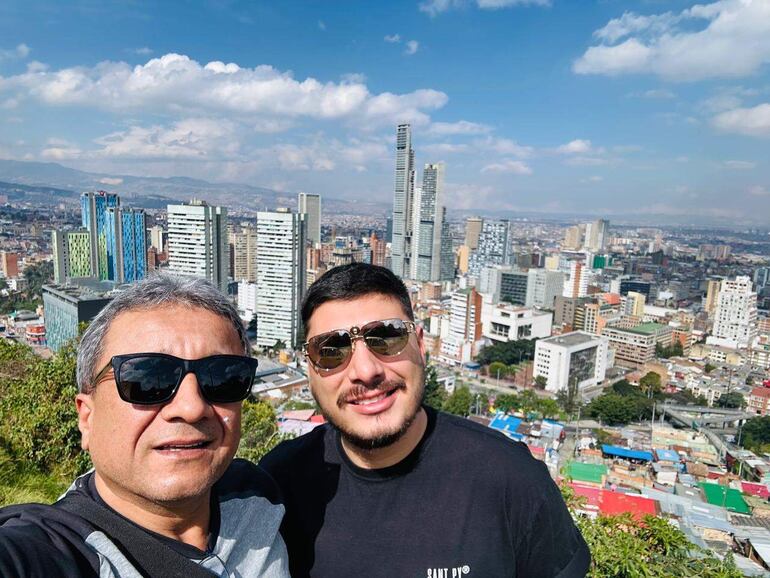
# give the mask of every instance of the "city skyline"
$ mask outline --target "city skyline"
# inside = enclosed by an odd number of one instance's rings
[[[11,2],[0,8],[0,158],[61,162],[65,166],[117,175],[186,176],[247,183],[293,193],[304,190],[336,198],[392,202],[394,126],[410,121],[416,166],[442,162],[447,164],[446,204],[449,211],[491,208],[523,212],[663,215],[703,217],[755,223],[770,209],[770,168],[763,161],[768,152],[769,114],[770,6],[759,2],[621,2],[571,3],[547,0],[526,2],[415,1],[386,5],[291,5],[194,4],[180,21],[171,6],[37,3],[38,18],[29,18],[29,5]],[[121,182],[106,183],[119,192]]]

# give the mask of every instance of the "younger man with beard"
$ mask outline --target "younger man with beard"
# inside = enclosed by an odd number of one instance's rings
[[[281,530],[288,549],[292,576],[343,577],[552,577],[584,576],[590,564],[589,552],[544,464],[532,458],[525,446],[478,424],[423,407],[425,356],[422,329],[414,324],[410,300],[403,283],[386,268],[357,263],[330,270],[310,287],[302,308],[311,391],[330,424],[280,445],[262,461],[284,492],[287,513]]]

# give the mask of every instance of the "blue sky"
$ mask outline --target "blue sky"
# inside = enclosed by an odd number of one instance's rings
[[[394,125],[411,121],[418,168],[427,162],[445,161],[449,208],[621,214],[627,212],[723,218],[731,223],[768,221],[770,202],[770,0],[719,0],[714,2],[589,0],[439,0],[335,2],[107,2],[11,2],[0,3],[0,158],[54,161],[77,168],[113,174],[198,177],[214,181],[237,181],[288,191],[304,190],[340,198],[392,199]]]

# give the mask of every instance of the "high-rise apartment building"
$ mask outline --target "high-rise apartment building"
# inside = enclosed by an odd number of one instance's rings
[[[169,271],[175,274],[205,278],[211,282],[223,292],[227,291],[229,256],[227,230],[227,208],[211,206],[203,201],[193,199],[189,204],[177,205],[168,205],[167,221],[168,225],[168,251]]]
[[[583,242],[585,229],[584,225],[577,225],[570,227],[566,230],[563,245],[564,249],[571,250],[578,250],[583,246]]]
[[[450,280],[454,278],[454,258],[452,253],[451,238],[443,198],[444,164],[425,164],[423,175],[423,187],[415,191],[413,213],[414,217],[411,261],[412,267],[410,278],[421,281],[429,281]]]
[[[724,279],[721,283],[715,315],[712,336],[708,337],[707,343],[730,348],[746,348],[751,345],[756,333],[757,309],[757,295],[752,286],[751,278],[747,276],[738,276],[734,279]]]
[[[158,253],[163,253],[165,244],[164,241],[164,231],[162,227],[158,225],[155,225],[149,229],[150,237],[150,245],[156,249]]]
[[[506,220],[485,220],[482,225],[477,248],[471,255],[469,260],[468,273],[470,277],[478,278],[482,268],[497,265],[507,265],[510,261],[510,222]]]
[[[621,297],[622,311],[623,315],[641,318],[644,316],[644,308],[646,300],[646,296],[642,293],[629,291],[625,296]]]
[[[306,241],[315,245],[321,243],[321,195],[300,192],[298,195],[298,213],[303,213],[307,215],[305,219],[306,223],[307,234]]]
[[[58,284],[65,284],[69,279],[88,278],[95,278],[95,273],[92,262],[91,232],[85,229],[71,231],[52,231],[52,238],[54,273],[54,281]]]
[[[484,220],[480,217],[467,217],[465,225],[465,234],[464,245],[468,247],[472,251],[477,250],[479,238]]]
[[[609,221],[604,219],[600,219],[585,225],[585,247],[587,251],[600,252],[604,250],[608,240]]]
[[[372,233],[370,238],[371,258],[371,264],[381,266],[385,266],[386,260],[386,240],[378,239],[375,233]]]
[[[536,269],[529,269],[526,294],[526,306],[550,309],[553,309],[554,303],[556,297],[562,295],[564,284],[564,274],[561,272],[538,268]]]
[[[255,226],[247,225],[229,233],[229,242],[233,257],[232,278],[236,281],[246,281],[255,283],[257,276],[257,230]]]
[[[287,347],[295,348],[299,346],[301,341],[301,325],[300,312],[301,302],[306,286],[305,213],[293,213],[287,209],[280,209],[275,212],[258,212],[257,217],[257,250],[258,254],[257,271],[257,333],[256,346],[261,347],[274,347],[277,341],[283,341]]]
[[[587,270],[581,261],[570,261],[569,268],[569,277],[564,279],[563,296],[573,298],[587,296],[588,279]]]
[[[411,141],[411,126],[407,124],[402,124],[397,126],[396,143],[396,161],[394,191],[391,257],[391,266],[394,273],[401,277],[408,276],[411,271],[412,235],[413,215],[412,217],[415,173],[414,166],[414,154]]]
[[[144,210],[122,208],[118,210],[120,228],[117,232],[117,253],[118,257],[116,281],[128,283],[144,279],[147,273],[147,237],[146,216]]]
[[[100,280],[116,280],[115,260],[117,256],[114,252],[116,244],[114,238],[110,238],[108,242],[108,208],[115,208],[119,207],[120,202],[117,194],[99,191],[95,192],[86,192],[81,195],[81,204],[82,226],[90,232],[91,238],[90,248],[91,252],[91,260],[96,277]],[[109,231],[109,235],[114,235],[115,228],[114,225]]]

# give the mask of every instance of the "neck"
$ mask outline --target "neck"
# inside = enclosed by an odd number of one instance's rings
[[[140,526],[153,532],[196,547],[202,550],[207,550],[210,519],[210,488],[205,495],[170,503],[152,502],[134,495],[128,496],[114,490],[108,482],[97,473],[95,473],[96,488],[103,501],[118,513]]]
[[[342,436],[342,445],[346,454],[353,464],[363,469],[379,469],[395,465],[407,457],[419,443],[427,429],[428,419],[425,410],[421,407],[412,423],[404,434],[394,443],[382,448],[367,450],[360,448],[349,443]]]

